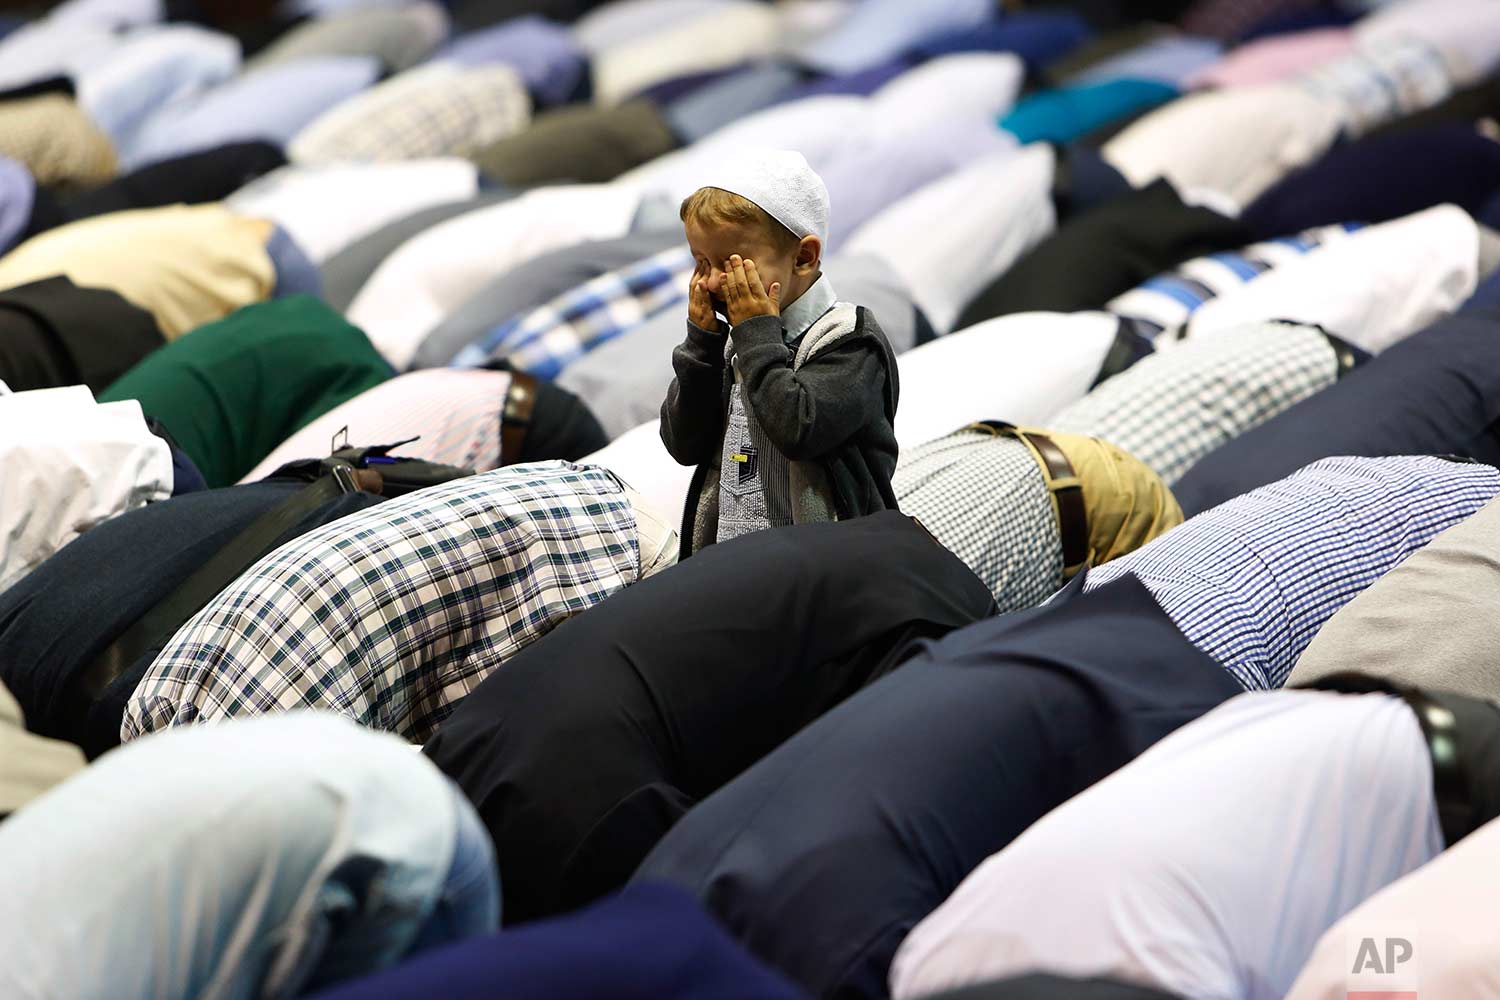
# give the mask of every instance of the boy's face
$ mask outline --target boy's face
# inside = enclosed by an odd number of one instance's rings
[[[755,225],[731,224],[705,228],[689,220],[685,225],[688,242],[700,274],[707,274],[706,286],[716,312],[727,316],[727,308],[724,296],[724,267],[730,256],[737,253],[742,259],[753,260],[766,290],[775,282],[781,285],[780,303],[784,306],[791,303],[809,287],[817,273],[817,257],[815,249],[810,266],[802,260],[808,254],[796,251],[788,253],[778,251],[767,233]],[[802,242],[805,247],[809,239],[817,247],[817,238],[809,237]]]

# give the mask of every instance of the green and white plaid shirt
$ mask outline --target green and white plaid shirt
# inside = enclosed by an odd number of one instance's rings
[[[549,462],[511,467],[451,482],[375,506],[298,538],[266,556],[186,623],[166,645],[130,698],[122,724],[122,741],[179,724],[302,708],[336,710],[363,724],[422,743],[472,689],[520,648],[640,578],[637,519],[621,482],[601,468]]]

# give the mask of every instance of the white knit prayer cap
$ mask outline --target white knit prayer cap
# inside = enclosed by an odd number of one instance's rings
[[[799,238],[810,235],[817,236],[826,246],[830,212],[830,199],[826,185],[801,153],[788,150],[754,150],[729,156],[700,186],[720,189],[737,195],[755,204]]]

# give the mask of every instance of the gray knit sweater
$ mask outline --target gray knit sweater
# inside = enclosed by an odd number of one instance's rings
[[[745,401],[755,414],[766,443],[789,460],[793,523],[826,519],[829,510],[840,520],[897,507],[890,480],[899,454],[893,426],[900,391],[895,356],[873,315],[865,308],[841,301],[820,318],[795,345],[787,345],[779,316],[762,316],[743,321],[728,335],[688,324],[687,338],[673,353],[674,378],[662,408],[661,437],[668,451],[680,464],[697,466],[685,506],[681,536],[683,558],[718,538],[720,469],[734,371],[726,361],[731,336],[738,361]]]

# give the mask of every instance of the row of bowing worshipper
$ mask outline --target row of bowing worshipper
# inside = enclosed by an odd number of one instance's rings
[[[1500,891],[1500,494],[1500,5],[1491,0],[774,0],[279,0],[68,0],[42,13],[0,16],[0,995],[9,1000],[426,1000],[1326,1000],[1372,994],[1491,1000],[1500,993],[1492,902]]]

